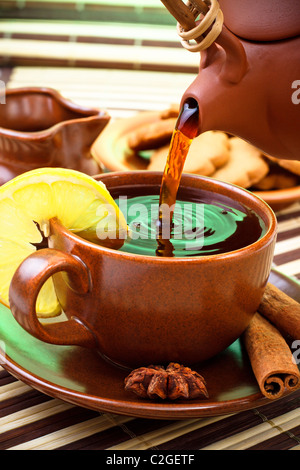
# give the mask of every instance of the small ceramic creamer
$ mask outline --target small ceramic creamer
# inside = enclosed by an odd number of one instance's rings
[[[56,91],[49,88],[30,87],[24,88],[9,89],[6,93],[6,103],[0,106],[0,185],[20,174],[33,169],[43,167],[60,167],[78,170],[90,175],[101,174],[101,169],[92,156],[90,150],[92,144],[108,123],[110,119],[109,115],[103,111],[80,106],[64,98]]]

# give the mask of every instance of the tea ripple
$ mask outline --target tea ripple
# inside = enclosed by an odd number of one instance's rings
[[[213,255],[233,251],[256,241],[262,234],[263,230],[262,223],[255,214],[242,206],[240,210],[229,206],[219,201],[208,203],[177,200],[174,211],[172,225],[167,224],[162,227],[158,227],[159,195],[133,197],[129,199],[123,198],[116,201],[126,218],[132,236],[127,239],[121,249],[126,252],[149,256],[161,256],[184,257]],[[163,209],[170,210],[167,204]]]

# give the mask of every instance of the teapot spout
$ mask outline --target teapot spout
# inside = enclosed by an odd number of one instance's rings
[[[199,119],[197,135],[209,130],[220,129],[231,121],[231,116],[222,105],[222,101],[225,97],[226,89],[230,89],[241,82],[248,70],[248,62],[244,47],[240,40],[223,26],[222,31],[216,41],[207,49],[201,52],[199,74],[185,92],[181,101],[181,107],[188,101],[192,99],[198,103],[199,113]]]

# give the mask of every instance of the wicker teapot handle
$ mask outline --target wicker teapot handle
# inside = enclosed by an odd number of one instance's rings
[[[207,49],[217,38],[221,34],[224,18],[217,0],[191,0],[185,3],[181,0],[161,0],[165,6],[177,21],[177,32],[181,39],[182,45],[191,52],[198,52]],[[209,31],[205,36],[204,34],[209,30]]]

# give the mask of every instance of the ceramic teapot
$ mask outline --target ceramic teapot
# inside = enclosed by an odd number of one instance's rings
[[[191,97],[197,101],[199,108],[199,121],[198,134],[210,130],[221,130],[242,138],[259,148],[264,154],[283,159],[300,159],[300,5],[299,0],[241,0],[237,1],[231,0],[192,0],[186,4],[178,0],[161,0],[178,21],[178,32],[181,37],[183,46],[193,52],[200,51],[201,56],[199,73],[182,97],[182,103]],[[192,24],[191,14],[194,20],[194,28]]]

